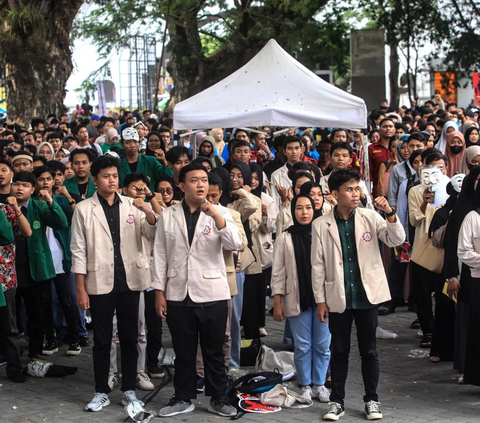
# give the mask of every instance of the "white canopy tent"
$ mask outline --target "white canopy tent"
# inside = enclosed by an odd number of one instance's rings
[[[349,129],[367,128],[367,112],[365,102],[361,99],[346,92],[326,82],[297,61],[284,50],[272,39],[266,45],[252,60],[228,77],[198,94],[176,105],[174,111],[174,129],[179,130],[192,129],[258,126],[306,127],[339,127]]]

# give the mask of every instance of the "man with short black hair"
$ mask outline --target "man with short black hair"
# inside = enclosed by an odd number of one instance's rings
[[[72,271],[76,277],[78,306],[83,310],[90,309],[95,326],[94,337],[93,362],[95,378],[95,396],[85,408],[86,411],[98,411],[110,404],[108,395],[111,391],[108,382],[110,359],[110,348],[113,326],[113,318],[116,310],[121,350],[123,406],[138,401],[135,392],[138,354],[137,350],[139,297],[140,292],[149,287],[148,258],[142,240],[143,236],[154,239],[157,220],[154,214],[141,198],[135,199],[118,196],[120,161],[110,155],[106,155],[97,159],[92,165],[92,178],[97,187],[97,192],[90,198],[77,205],[72,220]]]
[[[89,148],[93,150],[92,151],[98,153],[91,158],[94,159],[98,156],[100,156],[103,154],[101,148],[98,144],[91,144],[89,140],[89,135],[87,126],[83,125],[79,125],[74,128],[73,132],[78,142],[79,147],[83,149]]]
[[[374,197],[377,195],[378,185],[378,176],[380,168],[383,162],[387,161],[391,158],[392,154],[389,148],[390,139],[395,135],[395,126],[393,121],[389,118],[385,118],[380,121],[379,128],[380,139],[378,142],[371,144],[368,148],[368,156],[370,171],[370,181],[373,185],[373,189],[372,193]]]
[[[82,200],[93,196],[96,190],[95,184],[94,184],[90,173],[90,169],[92,164],[92,149],[83,149],[79,148],[72,151],[69,160],[72,164],[72,168],[75,174],[73,177],[65,180],[63,184],[71,195],[79,195]]]
[[[305,150],[304,144],[299,136],[286,136],[283,143],[283,149],[287,160],[283,166],[274,172],[271,177],[270,194],[277,205],[278,210],[282,210],[282,201],[280,196],[278,190],[283,188],[288,190],[291,186],[292,182],[288,177],[288,171],[292,165],[299,161],[301,161]]]
[[[206,396],[212,396],[208,411],[227,417],[236,415],[236,409],[231,406],[225,397],[226,383],[223,348],[227,316],[227,301],[230,297],[222,248],[229,250],[236,250],[242,245],[241,234],[228,210],[221,206],[214,206],[206,200],[209,187],[207,169],[200,164],[190,164],[182,168],[179,175],[180,188],[185,192],[185,198],[181,203],[168,208],[160,216],[154,247],[155,276],[153,286],[156,290],[156,308],[159,315],[167,320],[175,353],[175,374],[174,381],[175,393],[168,405],[160,410],[160,416],[165,417],[193,411],[195,407],[190,400],[196,398],[196,369],[195,360],[199,339],[205,365],[206,379]]]
[[[174,200],[181,200],[184,196],[183,191],[179,187],[179,176],[181,169],[190,163],[192,159],[192,154],[191,150],[185,147],[181,146],[176,146],[167,151],[166,156],[165,155],[169,167],[173,173],[173,178],[175,183],[175,187]]]
[[[380,241],[391,247],[402,244],[405,238],[403,227],[384,197],[377,197],[374,202],[376,208],[385,213],[387,217],[387,222],[376,211],[358,208],[360,200],[360,173],[348,168],[331,173],[329,180],[329,188],[337,203],[333,211],[314,220],[312,228],[312,281],[317,310],[318,320],[324,323],[328,322],[331,334],[331,362],[332,392],[330,396],[330,410],[324,416],[324,420],[337,420],[345,414],[344,401],[350,349],[350,336],[353,320],[355,322],[362,365],[362,373],[365,390],[364,402],[367,420],[382,419],[382,414],[378,400],[377,387],[379,379],[379,364],[376,346],[376,330],[378,323],[377,305],[390,299],[389,289],[379,248]]]
[[[11,181],[14,175],[12,167],[10,163],[4,159],[0,157],[0,203],[6,203],[7,197],[9,197],[11,192]]]

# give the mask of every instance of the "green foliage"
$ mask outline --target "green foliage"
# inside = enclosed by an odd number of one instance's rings
[[[8,9],[4,11],[2,19],[5,22],[7,30],[2,34],[2,41],[7,42],[15,42],[20,41],[34,34],[39,39],[44,39],[49,31],[48,24],[44,16],[40,13],[31,5],[27,5],[18,10],[12,10]]]
[[[74,90],[75,92],[79,94],[78,97],[80,101],[86,101],[94,98],[97,91],[97,81],[104,79],[111,78],[110,60],[108,61],[98,69],[90,73],[88,77],[83,81],[79,87]]]

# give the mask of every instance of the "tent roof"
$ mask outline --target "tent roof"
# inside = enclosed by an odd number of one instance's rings
[[[297,61],[284,50],[272,38],[261,51],[244,66],[223,80],[196,95],[177,104],[174,110],[174,129],[194,129],[220,127],[270,126],[305,127],[340,127],[350,129],[367,128],[367,114],[365,102],[361,99],[346,92],[326,82]]]

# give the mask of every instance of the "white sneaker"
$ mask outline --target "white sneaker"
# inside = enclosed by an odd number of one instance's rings
[[[117,385],[118,387],[118,377],[116,373],[109,373],[108,380],[108,385],[111,390],[113,390]]]
[[[135,392],[136,391],[130,390],[123,392],[122,403],[122,405],[127,406],[131,403],[133,402],[137,402],[144,406],[144,403],[137,398]]]
[[[318,398],[321,403],[328,403],[330,400],[330,391],[323,385],[314,385],[313,388],[313,398]]]
[[[110,403],[109,399],[107,394],[103,393],[95,393],[93,398],[85,407],[85,411],[90,411],[94,412],[102,410],[102,408],[108,406]]]
[[[150,391],[155,389],[154,385],[151,381],[149,377],[146,373],[142,372],[137,374],[136,383],[136,387],[142,390]]]
[[[265,327],[261,327],[260,329],[259,327],[259,331],[260,337],[264,337],[268,336],[268,332],[266,331]]]
[[[301,396],[309,400],[313,399],[312,398],[312,391],[311,387],[307,385],[308,386],[302,386],[302,392]]]

